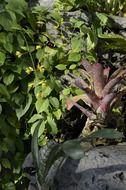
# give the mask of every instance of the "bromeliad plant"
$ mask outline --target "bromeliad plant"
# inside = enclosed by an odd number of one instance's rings
[[[85,94],[76,96],[67,99],[67,109],[69,110],[74,106],[75,106],[79,109],[87,116],[87,120],[84,128],[82,132],[83,136],[86,136],[93,132],[97,130],[105,127],[109,127],[108,124],[108,119],[112,111],[113,107],[120,99],[126,92],[126,88],[123,84],[124,78],[126,74],[126,66],[124,66],[118,69],[110,76],[110,68],[104,68],[100,63],[90,64],[88,61],[84,60],[80,63],[84,68],[85,69],[80,69],[80,73],[81,77],[77,77],[70,73],[70,77],[72,77],[74,86],[76,86],[80,88],[80,89],[84,91],[84,93]],[[89,106],[90,110],[87,109],[83,107],[77,103],[80,100],[82,100]]]

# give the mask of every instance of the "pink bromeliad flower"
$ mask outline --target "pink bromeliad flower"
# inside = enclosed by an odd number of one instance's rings
[[[87,61],[83,59],[81,63],[84,69],[80,69],[80,73],[81,77],[77,77],[71,74],[70,74],[73,79],[74,83],[74,85],[78,87],[84,91],[84,93],[85,94],[76,96],[67,99],[67,109],[69,110],[74,106],[75,106],[83,112],[87,117],[87,121],[84,128],[83,133],[85,135],[86,135],[99,128],[98,127],[102,128],[106,126],[106,119],[111,111],[116,102],[125,94],[126,94],[126,90],[125,86],[120,85],[126,74],[126,66],[124,66],[118,69],[110,76],[110,68],[103,68],[103,66],[99,63],[91,64]],[[90,110],[83,107],[77,103],[80,99],[82,100],[89,106],[91,111]],[[117,88],[120,87],[120,89]]]

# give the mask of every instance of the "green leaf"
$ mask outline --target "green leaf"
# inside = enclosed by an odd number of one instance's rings
[[[38,125],[39,123],[39,127],[38,136],[39,138],[43,133],[45,129],[45,121],[42,121],[42,119],[40,123],[40,121],[41,120],[37,121],[36,122],[32,124],[31,131],[32,136],[33,134],[35,129]]]
[[[59,120],[61,118],[62,114],[61,110],[59,108],[57,111],[53,112],[53,113],[57,120]]]
[[[57,126],[53,118],[51,117],[53,116],[47,116],[47,121],[49,125],[51,128],[51,129],[52,134],[57,134],[58,131]]]
[[[75,64],[71,64],[73,65],[70,65],[69,69],[71,70],[75,69],[77,65]]]
[[[38,114],[34,114],[30,119],[28,122],[29,123],[33,123],[38,120],[41,119],[42,119],[42,115]]]
[[[101,26],[105,26],[107,24],[108,18],[106,15],[107,14],[101,13],[96,12],[96,16],[100,19],[100,24]]]
[[[48,112],[49,102],[49,100],[47,99],[38,98],[36,104],[35,104],[37,112],[37,113]]]
[[[9,99],[10,97],[10,95],[8,91],[6,86],[2,84],[0,84],[0,96],[1,96],[5,97]]]
[[[3,167],[6,168],[11,169],[11,165],[9,160],[7,159],[2,159],[2,161],[1,162]]]
[[[76,36],[71,39],[72,52],[75,53],[79,53],[81,50],[82,39],[78,36]]]
[[[69,61],[79,62],[81,58],[81,57],[80,53],[76,52],[72,52],[72,51],[69,53],[68,60]]]
[[[50,97],[49,100],[53,107],[57,109],[59,108],[59,100],[55,97]]]
[[[25,0],[17,0],[15,1],[11,0],[7,0],[5,1],[9,3],[6,5],[6,8],[12,11],[17,13],[18,14],[22,16],[24,16],[23,10],[24,12],[27,6],[27,2],[26,4]]]
[[[4,63],[6,58],[6,54],[2,52],[0,52],[0,65],[1,67]]]
[[[71,90],[70,88],[66,88],[62,91],[63,95],[65,95],[66,96],[70,94]]]
[[[16,112],[16,114],[18,118],[18,120],[23,116],[24,116],[26,112],[27,112],[31,105],[32,101],[32,95],[30,94],[28,94],[26,101],[25,107],[24,108],[22,104],[20,108],[15,110]]]
[[[83,157],[84,155],[84,151],[80,144],[81,143],[77,140],[69,140],[67,141],[62,144],[62,148],[66,156],[71,157],[73,159],[79,159]]]
[[[100,130],[99,130],[90,135],[91,138],[100,138],[98,137],[109,139],[115,139],[124,138],[124,136],[122,132],[117,131],[113,129],[102,129]]]
[[[3,78],[3,82],[7,85],[9,85],[13,82],[14,78],[14,74],[12,73],[8,74],[10,73],[5,73],[4,77]]]
[[[11,31],[11,26],[12,26],[14,21],[12,17],[13,16],[8,13],[8,12],[4,11],[6,12],[0,12],[0,25],[7,31]],[[14,13],[13,12],[13,14],[14,14]]]
[[[59,64],[55,67],[59,70],[65,70],[66,69],[66,65],[60,64]]]
[[[52,90],[50,87],[51,86],[48,86],[44,88],[43,91],[43,97],[47,97],[49,94],[50,96],[50,94]]]

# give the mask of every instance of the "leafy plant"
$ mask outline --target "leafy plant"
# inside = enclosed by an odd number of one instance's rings
[[[104,128],[106,127],[110,112],[111,112],[113,107],[118,100],[126,93],[126,89],[122,84],[121,86],[122,81],[125,77],[126,73],[126,68],[125,66],[120,68],[114,72],[111,76],[109,76],[110,72],[110,68],[103,68],[103,67],[100,63],[96,63],[91,65],[88,61],[84,60],[80,63],[83,65],[84,69],[80,69],[81,78],[71,74],[70,75],[73,79],[72,83],[79,88],[84,91],[84,94],[82,95],[77,96],[73,97],[67,99],[67,109],[69,110],[74,106],[75,106],[83,112],[88,118],[85,126],[82,132],[84,136],[90,134],[91,132],[96,130],[100,128]],[[91,109],[92,110],[89,110],[83,107],[77,103],[79,100],[83,100]]]

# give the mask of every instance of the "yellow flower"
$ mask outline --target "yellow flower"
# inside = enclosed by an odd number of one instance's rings
[[[40,44],[39,46],[38,44],[36,47],[36,50],[41,48]]]
[[[15,54],[19,59],[22,55],[22,53],[20,51],[16,51],[16,54]]]
[[[33,71],[33,68],[31,67],[27,67],[25,71],[28,75],[29,74]]]

